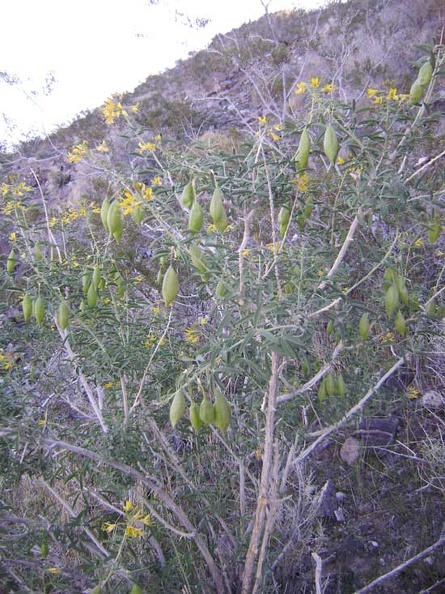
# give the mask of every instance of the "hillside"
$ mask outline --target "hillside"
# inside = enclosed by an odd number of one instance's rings
[[[208,47],[121,97],[112,97],[49,137],[23,143],[14,154],[0,154],[0,449],[0,592],[271,594],[434,593],[444,592],[445,460],[445,183],[445,11],[441,0],[353,0],[314,11],[279,12],[216,37]]]

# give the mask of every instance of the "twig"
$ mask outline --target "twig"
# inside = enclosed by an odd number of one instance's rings
[[[321,582],[322,572],[322,561],[320,557],[317,553],[313,552],[312,551],[311,555],[314,560],[316,565],[315,570],[315,580],[316,594],[322,594]]]
[[[409,177],[404,181],[408,182],[423,171],[425,169],[431,165],[436,161],[445,155],[445,150],[443,150],[440,154],[433,158],[429,160],[417,170]]]
[[[376,579],[369,584],[363,588],[355,592],[355,594],[364,594],[371,591],[373,588],[389,578],[393,577],[405,569],[410,565],[418,561],[427,556],[437,549],[445,544],[445,535],[443,531],[441,537],[432,545],[406,561],[402,563],[392,570]]]
[[[347,250],[350,244],[353,240],[354,235],[359,223],[358,215],[356,215],[353,220],[350,226],[348,233],[338,254],[331,268],[327,274],[328,279],[332,277],[335,273],[340,265],[345,256]],[[327,284],[327,281],[322,281],[318,287],[319,291],[325,288]]]

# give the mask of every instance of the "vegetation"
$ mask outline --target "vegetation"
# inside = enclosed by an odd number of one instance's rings
[[[137,104],[111,97],[94,118],[94,138],[78,138],[65,155],[65,163],[90,183],[64,204],[50,203],[35,171],[25,180],[9,167],[0,186],[3,232],[8,244],[0,273],[1,459],[0,574],[5,591],[68,592],[238,592],[242,594],[282,592],[416,592],[442,584],[445,577],[433,553],[443,546],[444,378],[444,187],[439,114],[433,107],[443,76],[445,49],[442,38],[433,46],[418,46],[416,71],[404,94],[392,84],[368,86],[360,102],[345,100],[336,80],[314,75],[297,81],[291,96],[305,99],[298,113],[277,109],[273,97],[257,86],[258,97],[271,108],[246,126],[182,143],[147,128],[146,112]],[[377,440],[368,423],[389,417],[401,426],[396,439]],[[174,117],[194,130],[205,120],[172,99]],[[53,172],[52,183],[61,192],[71,182],[65,171]],[[105,140],[97,135],[107,125]]]

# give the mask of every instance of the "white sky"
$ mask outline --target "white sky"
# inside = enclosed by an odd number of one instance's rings
[[[150,0],[32,0],[2,0],[2,30],[0,34],[0,71],[19,78],[21,83],[11,86],[0,78],[0,144],[14,142],[28,134],[32,135],[49,133],[56,127],[67,123],[83,110],[96,108],[112,93],[131,91],[151,74],[157,73],[173,66],[177,60],[187,58],[189,51],[203,49],[217,33],[224,33],[250,20],[255,20],[265,14],[262,0],[155,0],[155,5],[150,5]],[[326,4],[326,0],[263,0],[270,12],[295,8],[312,8]],[[187,17],[192,21],[198,18],[211,19],[205,28],[194,29],[187,25]],[[45,92],[46,82],[54,77],[50,93]]]

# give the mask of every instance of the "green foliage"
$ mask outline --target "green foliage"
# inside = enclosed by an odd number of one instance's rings
[[[25,587],[41,591],[102,588],[102,592],[129,591],[137,581],[150,591],[160,588],[227,592],[241,580],[250,589],[250,559],[255,565],[258,533],[250,528],[252,517],[261,525],[261,489],[281,487],[269,503],[299,499],[293,482],[284,471],[296,434],[310,441],[310,427],[338,424],[374,385],[381,371],[421,355],[426,337],[436,334],[438,314],[443,313],[443,173],[437,162],[423,169],[417,158],[435,146],[435,120],[392,90],[371,92],[363,106],[340,102],[314,78],[305,88],[313,107],[299,119],[270,120],[260,117],[257,131],[244,133],[235,154],[178,150],[161,138],[147,141],[143,120],[112,100],[102,112],[126,139],[127,160],[117,165],[83,143],[69,151],[71,163],[84,162],[101,171],[101,184],[110,194],[59,212],[44,204],[43,215],[30,217],[34,198],[30,187],[6,177],[1,188],[3,221],[10,243],[0,274],[2,339],[0,345],[3,495],[6,510],[26,516],[22,494],[36,498],[29,526],[3,554],[6,560],[34,557],[17,578]],[[284,535],[272,524],[261,528],[271,567],[279,552],[269,544]],[[296,170],[296,156],[303,130],[310,137],[303,169]],[[174,115],[194,119],[190,105],[175,104]],[[191,179],[197,192],[190,204],[180,201]],[[122,223],[118,237],[111,232],[111,207]],[[250,56],[262,55],[265,41],[246,46]],[[270,590],[271,577],[258,565],[264,593]],[[26,294],[33,304],[25,322],[21,303]],[[190,212],[200,202],[199,224],[190,225]],[[148,261],[143,267],[135,252],[141,248]],[[433,76],[425,93],[432,95],[437,76]],[[102,218],[103,199],[113,201]],[[245,568],[236,568],[238,558],[246,558]],[[165,123],[161,104],[158,124]]]

